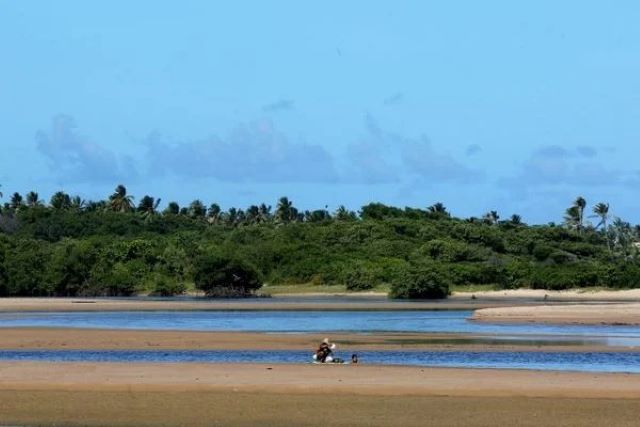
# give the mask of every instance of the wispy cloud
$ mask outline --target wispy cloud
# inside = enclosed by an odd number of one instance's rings
[[[480,145],[476,144],[472,144],[467,147],[465,152],[467,156],[472,157],[470,156],[474,156],[482,152],[482,148]]]
[[[574,148],[567,148],[557,145],[541,146],[533,151],[520,167],[514,176],[501,178],[498,182],[504,187],[518,189],[538,187],[548,187],[571,186],[581,187],[588,186],[609,186],[616,185],[626,182],[634,176],[634,172],[609,167],[603,160],[598,158],[598,152],[594,147],[582,146]]]
[[[262,109],[265,112],[270,112],[289,111],[295,109],[294,101],[289,99],[282,99],[277,101],[263,106]]]
[[[337,176],[332,155],[321,146],[302,142],[292,142],[283,134],[279,132],[269,120],[261,120],[252,123],[239,125],[226,137],[213,136],[204,140],[174,144],[165,143],[156,137],[149,141],[149,157],[153,170],[163,170],[179,176],[213,178],[228,182],[334,182]]]
[[[384,105],[389,106],[396,105],[402,103],[404,100],[404,95],[402,92],[398,92],[384,99],[383,102]]]
[[[37,149],[46,157],[50,169],[60,182],[82,182],[86,183],[101,182],[111,182],[116,181],[126,176],[130,178],[137,174],[131,158],[124,156],[120,156],[79,134],[73,117],[66,115],[59,115],[54,117],[49,130],[41,130],[37,132],[36,137]]]
[[[411,181],[417,179],[437,183],[464,183],[476,181],[482,178],[482,173],[465,165],[450,154],[440,150],[424,136],[418,137],[409,137],[396,133],[384,130],[373,116],[367,115],[365,119],[366,129],[365,136],[349,147],[349,159],[357,175],[366,183],[387,183],[401,181]]]

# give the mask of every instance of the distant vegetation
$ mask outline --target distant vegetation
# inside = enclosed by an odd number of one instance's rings
[[[362,207],[357,213],[342,207],[331,213],[325,209],[301,212],[284,196],[274,208],[264,204],[224,211],[216,204],[206,205],[197,199],[183,208],[173,201],[159,212],[160,199],[144,195],[137,204],[124,186],[118,186],[106,201],[86,201],[58,191],[46,204],[37,193],[4,195],[7,201],[0,211],[0,295],[30,296],[129,295],[144,293],[175,295],[196,287],[209,296],[249,295],[265,284],[292,284],[343,285],[356,292],[387,285],[393,298],[445,298],[452,285],[490,285],[501,290],[524,287],[550,289],[598,286],[616,288],[640,287],[640,264],[637,245],[640,229],[610,215],[608,205],[600,202],[591,208],[579,197],[566,211],[564,224],[528,226],[516,214],[503,221],[495,210],[479,218],[454,219],[440,202],[423,209],[389,207],[376,202]]]

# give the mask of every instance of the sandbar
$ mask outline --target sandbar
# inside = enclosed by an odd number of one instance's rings
[[[624,303],[610,304],[595,303],[591,304],[520,306],[487,308],[476,310],[472,316],[472,320],[488,322],[518,322],[562,324],[609,325],[640,325],[640,303]]]
[[[65,328],[0,328],[0,350],[307,350],[311,353],[327,334],[295,334],[159,330],[132,330]],[[610,346],[595,339],[587,340],[583,337],[531,337],[529,341],[521,339],[497,339],[497,337],[460,334],[432,333],[379,333],[373,334],[335,333],[330,335],[331,340],[338,344],[340,352],[347,355],[351,352],[397,350],[446,351],[542,351],[595,352],[640,351],[640,346]]]

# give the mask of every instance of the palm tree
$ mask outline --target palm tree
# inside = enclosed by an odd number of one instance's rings
[[[259,218],[259,222],[263,222],[262,223],[270,221],[272,216],[271,213],[271,209],[272,209],[271,205],[267,206],[266,204],[262,203],[259,207],[259,212],[258,216]]]
[[[564,224],[569,228],[578,230],[580,227],[580,212],[578,206],[574,205],[566,209],[564,217]]]
[[[437,202],[427,208],[428,211],[431,217],[450,217],[450,215],[443,203],[439,202]]]
[[[32,191],[26,194],[26,202],[27,206],[32,207],[42,206],[42,203],[37,192]]]
[[[130,212],[134,208],[133,200],[133,196],[127,194],[127,188],[123,185],[118,185],[115,190],[113,194],[109,197],[110,205],[111,210],[118,212]]]
[[[247,209],[246,214],[246,219],[248,223],[253,224],[257,223],[260,221],[259,212],[259,207],[255,205],[252,205]]]
[[[517,214],[513,214],[510,218],[509,222],[513,225],[520,225],[522,224],[522,220],[521,216]]]
[[[587,203],[585,199],[580,196],[574,201],[574,205],[577,209],[578,216],[577,218],[578,220],[577,227],[580,232],[583,228],[584,220],[584,211],[586,207]]]
[[[208,209],[207,214],[207,218],[209,223],[212,224],[217,224],[220,222],[222,211],[220,206],[216,203],[212,203]]]
[[[609,218],[609,203],[600,203],[596,204],[593,208],[594,217],[600,218],[600,222],[596,225],[596,229],[602,226],[606,231],[607,227],[607,222]]]
[[[180,211],[179,203],[171,201],[164,210],[163,213],[165,215],[177,215],[181,212]]]
[[[609,252],[611,252],[611,246],[608,231],[607,233],[608,228],[607,224],[609,217],[609,204],[601,202],[601,203],[596,204],[593,208],[594,217],[600,218],[600,222],[596,225],[596,229],[602,226],[606,239]]]
[[[237,223],[238,219],[238,211],[235,207],[231,207],[228,211],[225,217],[227,224],[231,225],[235,225]]]
[[[494,210],[486,213],[483,218],[486,222],[492,225],[493,225],[497,224],[500,217],[497,211]]]
[[[246,223],[247,219],[247,217],[245,211],[242,209],[238,209],[237,216],[236,224],[241,224]]]
[[[195,199],[197,200],[192,201],[188,209],[188,214],[193,218],[201,218],[205,216],[206,214],[206,209],[204,205],[201,200]]]
[[[50,205],[55,209],[61,210],[64,209],[69,209],[71,206],[71,199],[69,195],[61,191],[57,191],[51,198],[50,201]]]
[[[297,215],[297,210],[293,206],[292,202],[286,197],[281,197],[278,202],[276,209],[275,215],[276,219],[280,222],[289,222],[296,219]]]
[[[632,228],[630,224],[616,217],[613,222],[610,228],[611,229],[606,231],[611,234],[613,238],[613,242],[616,247],[622,250],[624,255],[628,255],[630,249],[633,241],[633,232]]]
[[[12,196],[10,200],[10,207],[14,210],[18,210],[23,204],[23,199],[21,195],[19,193],[15,192]]]
[[[70,208],[75,211],[79,212],[85,209],[86,205],[86,201],[79,196],[74,196],[70,201]]]
[[[344,205],[340,205],[334,214],[334,218],[339,221],[351,221],[356,219],[357,217],[355,212],[351,211],[348,210]]]
[[[3,194],[0,190],[0,198],[4,197],[3,196]],[[1,187],[2,187],[1,183],[0,186]]]
[[[146,222],[151,221],[154,216],[157,215],[157,210],[160,203],[161,199],[155,200],[152,196],[145,195],[141,200],[139,204],[137,209]]]

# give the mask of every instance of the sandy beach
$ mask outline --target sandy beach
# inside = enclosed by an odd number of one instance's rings
[[[488,308],[476,310],[472,316],[473,320],[488,322],[521,322],[567,324],[599,324],[622,325],[640,325],[640,303],[622,303],[610,304],[595,303],[579,305],[567,305],[523,306]]]
[[[608,424],[619,426],[634,425],[640,412],[640,376],[624,374],[598,374],[522,371],[444,369],[378,366],[337,366],[281,365],[121,364],[0,362],[0,422],[5,424],[88,425],[293,425],[373,425],[425,425],[425,416],[435,425],[563,425],[570,426]]]
[[[253,364],[0,362],[0,425],[139,426],[391,426],[495,426],[585,426],[598,425],[635,426],[640,415],[640,375],[487,369],[452,369],[371,365],[318,365]],[[600,302],[574,295],[554,300],[526,292],[500,295],[456,296],[445,302],[421,302],[399,303],[373,297],[355,301],[284,298],[273,301],[231,301],[115,299],[0,299],[0,310],[6,313],[30,311],[118,311],[172,310],[333,309],[476,309],[476,321],[578,323],[639,323],[639,305],[631,298],[622,302],[614,298]],[[140,350],[289,350],[313,349],[325,334],[277,334],[156,330],[117,330],[49,328],[0,328],[0,349],[45,350],[53,349]],[[478,342],[474,336],[459,334],[380,333],[371,335],[343,333],[330,336],[345,351],[389,350],[556,351],[635,351],[639,349],[583,345],[551,345]]]

